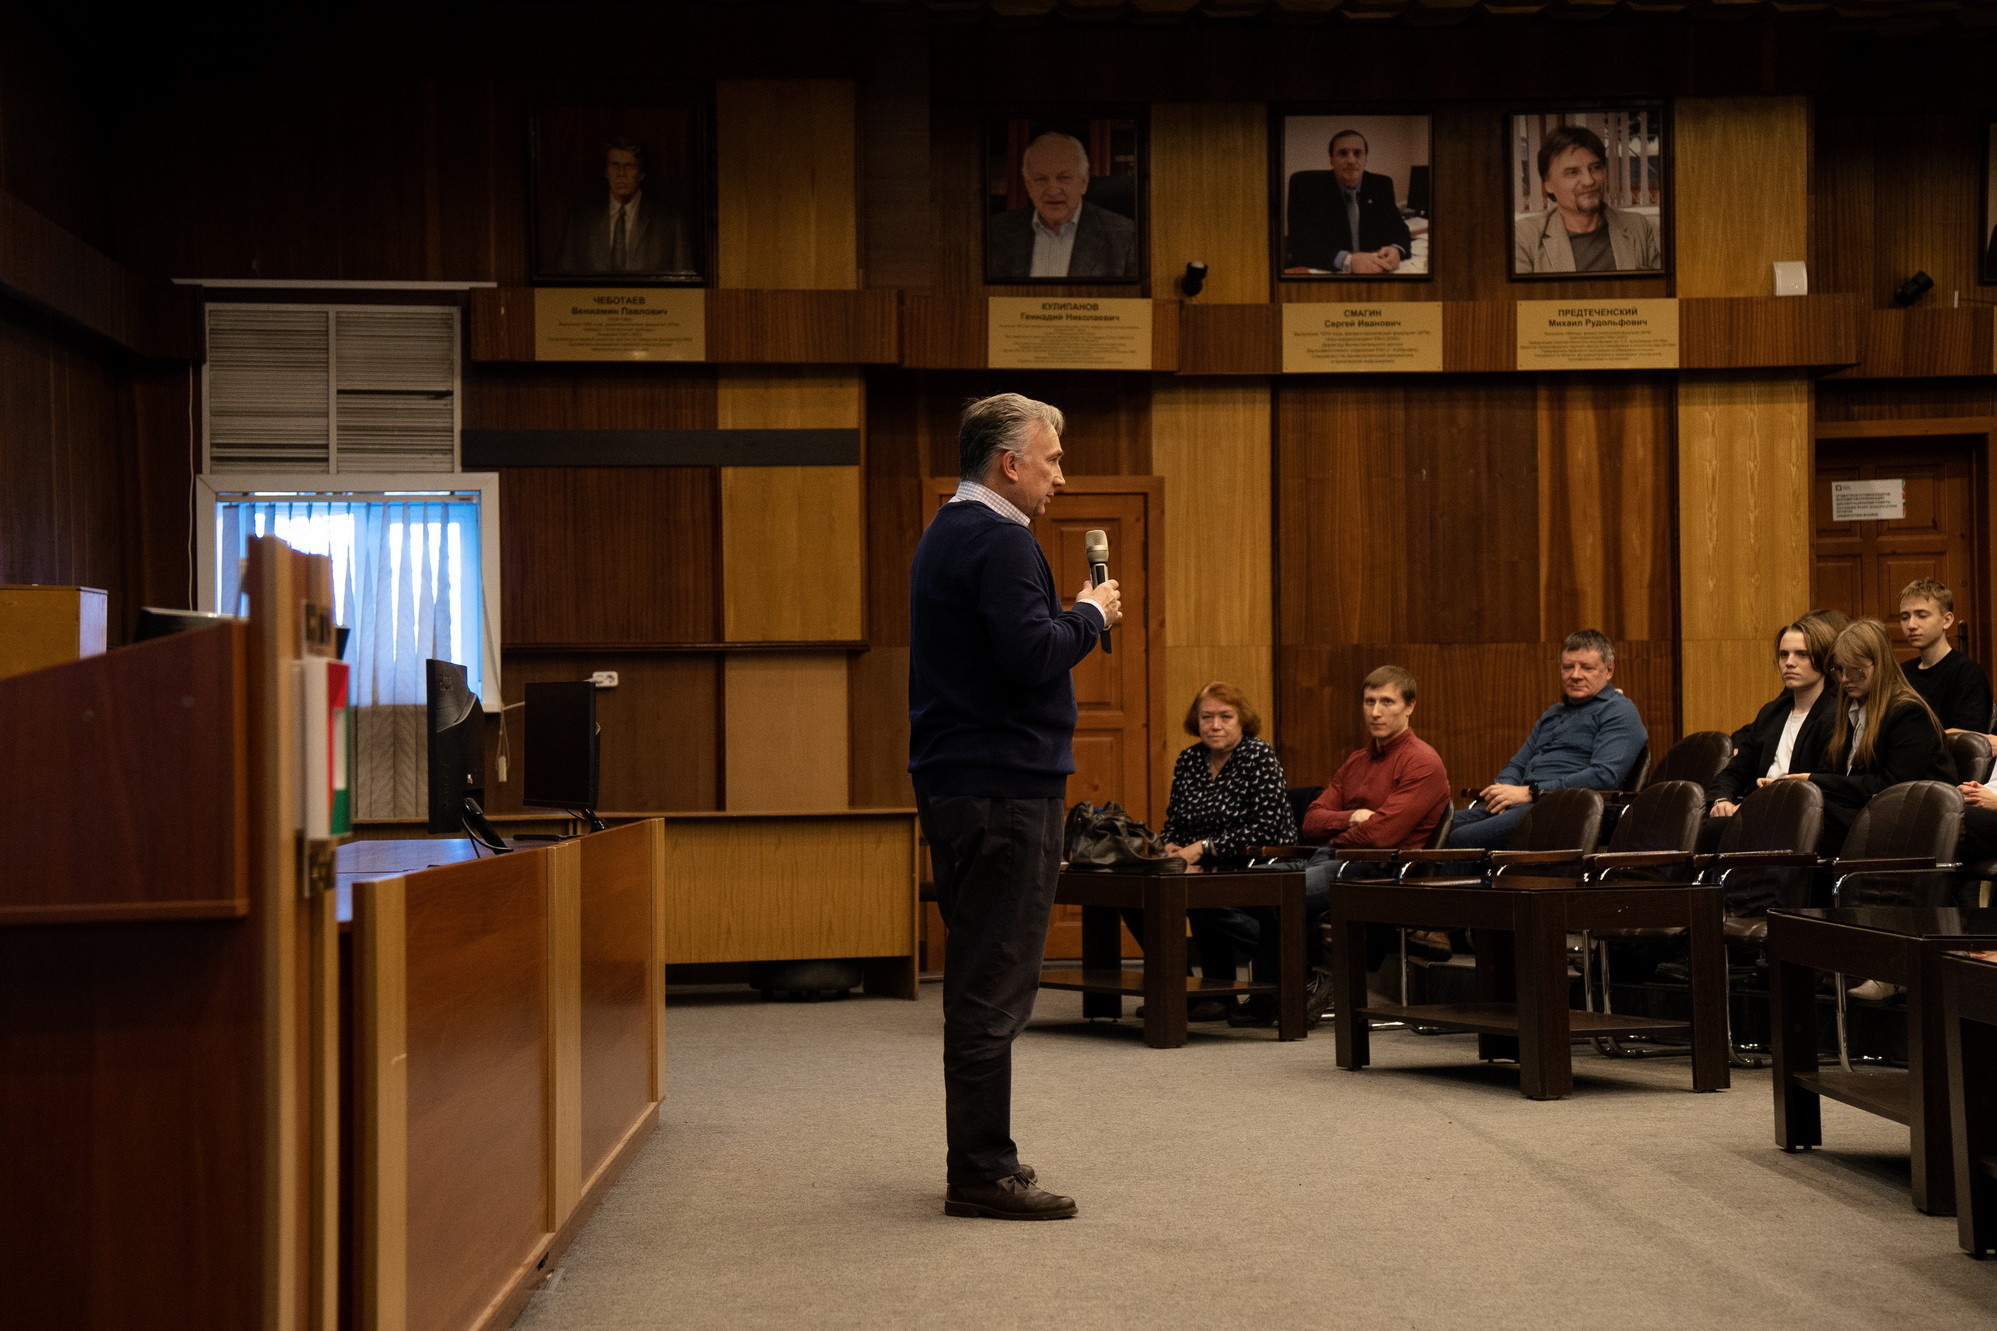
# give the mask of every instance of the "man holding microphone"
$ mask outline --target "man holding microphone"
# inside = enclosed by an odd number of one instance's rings
[[[1072,609],[1063,612],[1050,569],[1029,527],[1062,485],[1061,411],[1015,393],[970,402],[960,424],[960,486],[922,536],[911,567],[910,765],[921,823],[931,849],[939,910],[948,929],[944,987],[944,1061],[948,1146],[947,1215],[1022,1220],[1061,1219],[1077,1214],[1073,1199],[1039,1189],[1033,1169],[1020,1163],[1010,1129],[1012,1042],[1030,1018],[1058,874],[1066,780],[1074,769],[1071,749],[1077,711],[1070,671],[1121,618],[1117,582],[1083,587]]]

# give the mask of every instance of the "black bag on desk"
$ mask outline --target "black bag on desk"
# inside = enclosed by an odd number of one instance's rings
[[[1071,869],[1140,869],[1161,873],[1184,872],[1186,861],[1165,851],[1163,840],[1112,801],[1098,807],[1079,801],[1069,813],[1064,833],[1064,857]]]

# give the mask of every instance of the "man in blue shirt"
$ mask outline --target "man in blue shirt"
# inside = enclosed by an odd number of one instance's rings
[[[1540,793],[1565,788],[1612,790],[1623,788],[1647,742],[1647,732],[1635,704],[1609,684],[1614,670],[1614,646],[1601,631],[1590,629],[1572,633],[1562,643],[1561,672],[1563,700],[1543,712],[1524,744],[1472,806],[1456,815],[1448,846],[1491,849],[1504,848]]]

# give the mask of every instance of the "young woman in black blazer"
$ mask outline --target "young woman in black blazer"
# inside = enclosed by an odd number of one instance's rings
[[[1916,780],[1956,781],[1955,767],[1947,751],[1941,726],[1929,706],[1908,684],[1896,660],[1884,625],[1870,619],[1854,622],[1837,637],[1831,656],[1831,680],[1839,686],[1844,706],[1836,710],[1822,768],[1811,772],[1791,772],[1786,779],[1809,779],[1820,787],[1825,796],[1824,827],[1820,853],[1835,855],[1858,812],[1873,795],[1890,786]]]
[[[1733,758],[1707,789],[1710,815],[1718,819],[1735,814],[1740,801],[1759,787],[1792,771],[1808,772],[1821,766],[1835,713],[1839,708],[1839,692],[1827,686],[1826,672],[1837,632],[1850,621],[1837,612],[1814,611],[1776,633],[1774,657],[1785,691],[1761,709],[1752,723],[1733,733]]]

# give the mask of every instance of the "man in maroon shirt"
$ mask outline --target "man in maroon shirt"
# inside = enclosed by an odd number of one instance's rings
[[[1330,842],[1331,851],[1313,862],[1325,870],[1318,875],[1326,885],[1335,869],[1337,848],[1419,848],[1440,822],[1449,801],[1448,778],[1440,755],[1410,729],[1416,690],[1414,677],[1400,666],[1386,665],[1375,670],[1363,682],[1362,711],[1370,743],[1352,753],[1306,812],[1302,834],[1304,842]],[[1328,885],[1321,892],[1328,899]]]
[[[1449,805],[1449,784],[1441,756],[1409,728],[1416,697],[1416,679],[1401,666],[1387,665],[1372,671],[1362,685],[1362,714],[1370,742],[1350,755],[1306,812],[1302,834],[1305,842],[1330,842],[1306,865],[1306,935],[1315,954],[1321,919],[1328,913],[1332,882],[1340,871],[1339,848],[1420,848],[1439,823]],[[1272,922],[1262,920],[1254,966],[1257,979],[1278,974],[1278,942]],[[1262,1018],[1273,1019],[1273,1003],[1257,994],[1230,1024],[1258,1024]],[[1382,936],[1391,939],[1395,931],[1382,927]],[[1374,949],[1385,953],[1381,942],[1373,941]]]

